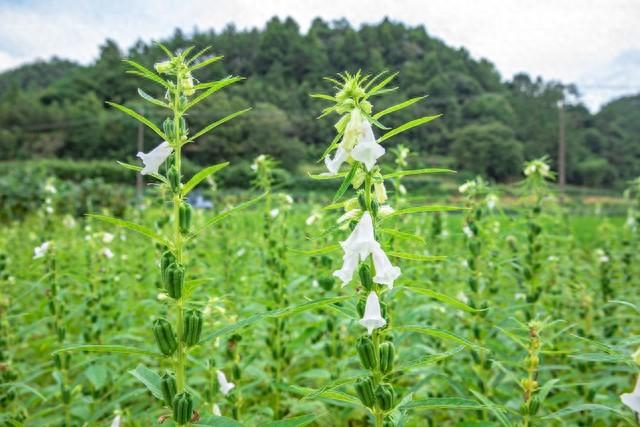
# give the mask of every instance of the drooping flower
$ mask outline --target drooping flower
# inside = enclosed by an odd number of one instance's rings
[[[399,267],[393,266],[385,253],[378,244],[376,248],[372,251],[372,256],[376,274],[373,279],[376,283],[387,285],[391,289],[393,288],[394,282],[400,275],[401,271]]]
[[[380,157],[385,154],[385,149],[380,144],[376,142],[370,123],[366,119],[363,128],[364,137],[353,149],[351,155],[354,159],[363,163],[368,171],[371,171],[377,160]]]
[[[382,317],[380,305],[378,297],[375,292],[372,292],[368,295],[365,306],[365,311],[363,317],[359,322],[363,327],[367,328],[368,334],[372,333],[374,329],[380,328],[386,325],[386,320]]]
[[[365,211],[360,220],[349,237],[344,241],[340,243],[346,255],[346,254],[355,253],[359,255],[361,261],[364,261],[374,248],[379,245],[375,240],[372,217],[368,211]]]
[[[114,257],[114,253],[107,247],[106,247],[102,249],[101,254],[108,259],[112,259]]]
[[[636,385],[634,389],[631,393],[624,393],[620,395],[620,398],[623,404],[624,404],[638,414],[640,414],[640,375],[636,381]]]
[[[112,427],[120,427],[121,425],[121,415],[118,414],[112,421],[111,426]]]
[[[216,404],[214,403],[212,406],[212,414],[216,416],[220,416],[222,415],[221,412],[220,407]]]
[[[353,275],[356,270],[358,266],[359,261],[359,257],[357,253],[348,253],[343,256],[343,266],[338,270],[334,271],[333,276],[337,277],[343,282],[343,286],[346,286],[352,279]]]
[[[107,244],[112,242],[114,238],[114,235],[110,233],[106,232],[105,232],[102,239],[104,243],[108,243]]]
[[[270,214],[271,218],[276,218],[279,214],[280,213],[279,209],[275,208],[269,211],[269,216]]]
[[[349,157],[349,153],[340,146],[339,145],[333,158],[327,155],[324,160],[325,160],[325,164],[331,175],[335,175],[338,171],[340,167]]]
[[[376,199],[377,202],[381,205],[386,202],[388,198],[385,186],[383,182],[375,182],[374,185],[374,191]]]
[[[141,159],[144,163],[144,167],[141,172],[142,175],[146,175],[158,173],[158,169],[162,163],[166,160],[173,150],[169,143],[165,141],[156,147],[148,153],[138,152],[137,157]]]
[[[41,245],[34,248],[34,254],[33,259],[38,259],[44,257],[48,251],[51,244],[52,243],[48,241],[44,241]]]
[[[224,372],[223,372],[219,370],[217,372],[217,378],[219,385],[219,389],[222,394],[226,396],[235,386],[235,384],[231,382],[228,382]]]

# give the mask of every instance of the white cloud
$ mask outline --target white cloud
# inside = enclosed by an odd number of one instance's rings
[[[348,1],[326,0],[237,0],[230,2],[214,0],[116,1],[85,1],[61,0],[39,4],[30,2],[8,5],[0,0],[0,70],[37,58],[46,58],[55,54],[87,63],[96,57],[98,46],[108,37],[115,39],[121,46],[128,47],[138,38],[149,39],[167,37],[176,26],[189,33],[194,27],[221,29],[231,21],[239,28],[260,27],[273,15],[294,17],[305,31],[315,16],[330,20],[345,17],[353,24],[379,22],[384,16],[413,25],[425,25],[429,33],[456,47],[465,46],[475,58],[485,57],[494,63],[506,79],[520,71],[566,82],[586,82],[585,76],[598,77],[622,52],[640,49],[640,26],[636,24],[640,15],[640,3],[636,0],[523,0],[515,1],[493,0],[474,1],[464,0],[433,1],[419,0],[352,0]],[[600,86],[601,99],[608,98],[602,81],[590,81],[590,87]],[[627,92],[639,87],[625,87]],[[583,92],[594,91],[585,86]]]

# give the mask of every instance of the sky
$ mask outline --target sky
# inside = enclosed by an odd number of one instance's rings
[[[329,20],[346,17],[353,26],[378,22],[385,17],[411,25],[424,25],[429,33],[454,47],[464,47],[476,58],[486,58],[495,64],[505,80],[519,72],[578,85],[584,102],[593,110],[614,97],[640,92],[640,0],[301,0],[48,0],[0,0],[0,72],[37,59],[47,59],[54,55],[87,64],[94,60],[98,53],[98,47],[107,37],[116,40],[121,47],[128,48],[138,39],[149,40],[168,37],[177,26],[188,33],[195,29],[220,29],[233,22],[237,28],[263,27],[272,16],[292,16],[305,31],[316,16]]]

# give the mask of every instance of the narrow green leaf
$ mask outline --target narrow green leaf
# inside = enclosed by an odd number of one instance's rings
[[[603,405],[599,404],[573,404],[567,407],[548,415],[543,417],[543,419],[547,419],[560,418],[577,413],[585,411],[590,412],[604,412],[613,413],[617,415],[627,423],[632,426],[635,426],[636,424],[620,410]]]
[[[200,102],[219,90],[227,86],[237,82],[245,78],[239,77],[228,77],[216,82],[212,82],[211,86],[203,92],[197,96],[190,102],[185,106],[183,112],[185,112]],[[198,86],[195,87],[198,88]]]
[[[338,102],[337,98],[336,98],[332,96],[320,93],[314,93],[309,96],[313,98],[321,99],[333,102]]]
[[[142,89],[138,88],[138,93],[142,98],[151,103],[158,106],[165,108],[170,108],[170,106],[164,102],[157,99],[148,94],[144,91]]]
[[[385,220],[397,216],[409,214],[428,212],[445,212],[463,210],[468,210],[467,208],[461,207],[442,205],[423,205],[425,206],[420,206],[402,209],[397,210],[382,219]]]
[[[334,138],[328,147],[327,147],[318,161],[319,162],[320,162],[334,150],[339,144],[339,142],[344,132],[345,131],[339,131]]]
[[[393,129],[381,136],[378,140],[379,144],[386,140],[398,134],[413,128],[429,122],[441,116],[441,114],[438,115],[428,116],[413,120],[403,124],[398,127]]]
[[[229,161],[215,165],[211,166],[201,170],[196,174],[183,186],[182,191],[182,195],[185,196],[194,188],[204,179],[208,176],[224,168],[229,165]]]
[[[349,171],[345,176],[340,186],[335,194],[333,199],[333,203],[337,202],[344,194],[348,188],[356,172],[358,167],[358,163],[354,162]]]
[[[161,379],[159,375],[155,372],[148,368],[142,364],[139,364],[136,368],[128,371],[129,373],[145,385],[146,388],[151,392],[153,396],[160,400],[164,400],[163,399],[161,388]]]
[[[173,53],[165,46],[161,43],[159,42],[155,42],[155,43],[170,59],[174,57]]]
[[[418,261],[430,262],[437,261],[441,261],[446,259],[446,256],[430,256],[400,252],[391,251],[386,253],[387,255],[393,257],[411,260]]]
[[[316,180],[330,180],[335,179],[342,178],[346,176],[347,172],[341,172],[334,175],[328,174],[312,174],[308,171],[308,176],[313,179]]]
[[[462,351],[466,347],[462,346],[458,346],[453,349],[443,353],[424,356],[420,358],[409,361],[397,366],[394,372],[403,372],[408,371],[412,369],[419,368],[431,365],[448,358]]]
[[[456,171],[448,169],[438,168],[424,168],[426,169],[408,170],[399,171],[383,175],[383,179],[388,179],[401,177],[413,175],[425,174],[446,173],[456,173]]]
[[[476,401],[468,399],[453,397],[443,397],[439,398],[430,398],[410,401],[400,407],[401,410],[437,410],[446,409],[469,410],[479,410],[484,409],[483,405]]]
[[[305,426],[309,424],[315,420],[316,415],[310,414],[308,415],[300,416],[271,422],[269,423],[263,424],[263,427],[300,427]]]
[[[244,425],[237,421],[228,417],[211,415],[204,415],[197,424],[193,424],[194,426],[209,427],[245,427]]]
[[[212,282],[215,280],[211,278],[202,278],[200,279],[196,279],[185,281],[184,286],[184,292],[185,298],[189,298],[192,294],[195,289],[200,286],[208,282]]]
[[[139,166],[126,163],[118,161],[116,161],[117,164],[125,168],[126,169],[138,172],[142,171],[143,168]],[[164,183],[168,184],[168,182],[165,177],[156,173],[154,173],[149,175],[153,177]]]
[[[457,309],[462,310],[466,312],[475,313],[479,312],[486,311],[486,309],[476,309],[469,306],[456,298],[428,289],[415,287],[402,286],[402,288],[414,293],[423,295],[428,296],[439,301],[449,305]]]
[[[367,92],[364,98],[365,100],[372,96],[376,95],[378,93],[388,84],[400,73],[396,72],[395,72],[373,87]]]
[[[95,214],[87,214],[88,217],[92,218],[128,229],[136,232],[150,238],[167,247],[171,244],[165,239],[150,229],[141,225],[131,222],[116,218],[103,215]]]
[[[398,111],[407,107],[427,97],[427,95],[423,96],[417,97],[412,98],[400,103],[387,108],[373,115],[373,118],[377,120],[377,119],[393,112]]]
[[[309,301],[305,303],[295,306],[291,306],[284,308],[272,311],[267,313],[267,317],[272,318],[282,318],[291,316],[302,312],[307,311],[324,306],[335,303],[345,301],[352,298],[352,296],[340,296],[336,297],[331,297],[321,298],[317,300]]]
[[[388,70],[383,70],[366,83],[363,87],[364,90],[366,91],[378,80],[389,72]]]
[[[139,121],[147,126],[157,134],[165,141],[169,140],[160,129],[153,123],[149,120],[143,116],[132,110],[124,106],[110,101],[106,101],[107,104],[125,113]]]
[[[206,133],[232,119],[251,110],[251,107],[235,112],[219,120],[210,124],[201,130],[191,137],[190,136],[189,141],[193,141]]]
[[[408,332],[413,332],[431,336],[444,339],[453,341],[463,346],[481,349],[481,347],[458,335],[451,332],[439,329],[426,327],[417,325],[409,325],[405,326],[397,326],[392,328],[397,331]]]
[[[184,241],[188,241],[192,239],[201,233],[201,232],[219,222],[234,213],[241,210],[251,206],[255,204],[259,201],[266,196],[267,193],[263,193],[263,194],[255,198],[231,208],[211,218],[207,221],[203,227],[189,235]]]
[[[157,83],[166,88],[171,90],[172,88],[171,84],[165,80],[157,74],[138,63],[134,61],[130,60],[123,60],[128,64],[137,69],[127,71],[127,73],[139,76],[148,79]]]
[[[214,56],[199,62],[198,62],[194,65],[190,67],[190,71],[194,71],[209,65],[218,61],[224,57],[222,56]]]
[[[394,229],[386,228],[381,228],[377,230],[382,233],[399,239],[415,241],[422,244],[426,243],[424,239],[421,237],[411,233],[402,232]]]
[[[187,61],[187,65],[191,64],[192,63],[201,56],[209,50],[211,49],[211,46],[207,46],[195,54]]]
[[[163,354],[153,351],[141,349],[135,347],[120,345],[93,345],[79,344],[77,345],[69,345],[56,350],[52,352],[52,355],[70,352],[89,352],[110,353],[127,354],[144,356],[148,356],[156,358],[165,358]]]
[[[475,397],[482,402],[504,427],[513,427],[513,424],[509,420],[504,414],[504,410],[500,408],[489,399],[480,393],[473,390],[470,390]]]
[[[324,254],[332,252],[337,250],[340,249],[340,245],[336,244],[337,245],[332,245],[317,249],[309,250],[288,249],[292,252],[303,255],[307,255],[307,256]]]
[[[347,404],[351,406],[361,407],[362,405],[359,399],[342,392],[335,390],[327,390],[319,394],[318,398],[330,400]],[[308,395],[314,392],[314,390],[310,388],[302,387],[293,385],[283,386],[283,388],[293,394],[301,395],[303,396]]]

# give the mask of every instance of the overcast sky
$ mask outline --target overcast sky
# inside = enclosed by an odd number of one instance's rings
[[[592,109],[611,98],[640,91],[640,0],[328,0],[83,0],[0,0],[0,71],[40,58],[46,59],[54,55],[87,63],[95,59],[100,44],[108,37],[115,39],[122,47],[129,47],[137,39],[149,40],[169,36],[177,26],[189,33],[194,27],[220,29],[232,21],[238,28],[262,27],[272,15],[295,17],[305,32],[314,16],[330,20],[345,17],[354,25],[379,21],[385,16],[412,25],[424,25],[429,33],[456,47],[465,46],[475,58],[484,57],[494,62],[505,79],[520,71],[545,78],[577,83],[584,95],[583,99]]]

